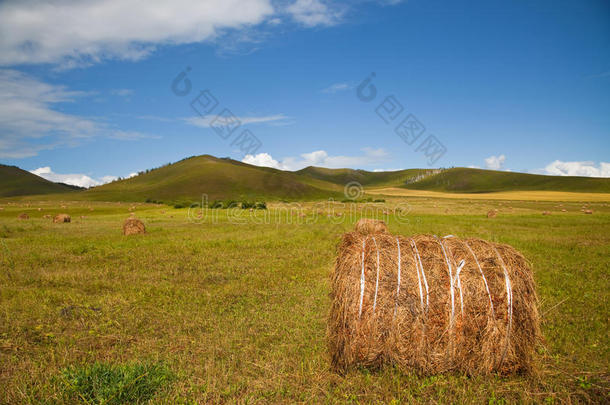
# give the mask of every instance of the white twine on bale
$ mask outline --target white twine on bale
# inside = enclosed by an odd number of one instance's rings
[[[364,264],[365,252],[365,248],[366,238],[365,238],[362,243],[362,258],[361,262],[362,266],[361,268],[360,287],[359,309],[359,319],[361,318],[363,302],[364,293],[365,281],[365,275],[364,270],[365,272]]]
[[[416,258],[415,252],[412,251],[418,280],[419,291],[420,295],[420,300],[422,311],[423,312],[425,311],[424,306],[423,296],[422,285],[417,257]],[[413,246],[413,241],[411,238],[410,243],[411,241],[411,246]]]
[[[495,314],[494,309],[493,302],[488,284],[477,257],[473,250],[471,248],[467,241],[462,242],[464,243],[474,258],[478,268],[481,275],[488,295],[492,316],[495,320]]]
[[[460,276],[461,271],[465,264],[465,260],[461,260],[458,266],[456,274],[457,282],[457,286],[459,290],[460,296],[460,303],[462,317],[464,315],[463,298]]]
[[[396,316],[398,304],[399,294],[400,290],[401,276],[401,253],[399,240],[398,236],[396,239],[398,251],[398,261],[397,282],[397,291],[395,307],[394,313],[394,317]]]
[[[411,238],[412,247],[414,248],[422,275],[426,292],[426,312],[428,312],[429,304],[429,290],[427,281],[424,269],[418,249],[416,245],[416,242],[412,239]]]
[[[457,287],[459,291],[461,315],[464,316],[464,304],[461,283],[460,275],[461,271],[465,264],[465,260],[461,260],[457,265],[455,277],[453,281],[453,285]],[[441,245],[444,246],[444,239],[454,238],[454,235],[448,235],[443,237],[443,241],[441,241]],[[447,246],[447,251],[453,260],[453,255],[449,246]],[[445,255],[446,260],[448,255]],[[455,258],[454,261],[455,264]]]
[[[376,280],[375,291],[373,307],[373,315],[375,314],[376,304],[378,292],[379,275],[380,265],[380,255],[377,243],[375,237],[373,237],[373,242],[374,240],[377,256],[377,265]]]
[[[453,327],[455,312],[455,308],[454,285],[454,280],[452,272],[452,268],[450,262],[446,253],[445,248],[441,240],[437,236],[437,240],[440,245],[448,268],[450,281],[450,286],[451,306],[450,327]]]
[[[513,295],[511,282],[504,261],[495,246],[492,246],[498,258],[504,273],[505,279],[506,288],[507,296],[507,311],[508,317],[507,332],[507,336],[506,343],[503,354],[498,367],[500,367],[504,360],[508,350],[510,339],[510,334],[512,325],[513,309],[512,303]]]

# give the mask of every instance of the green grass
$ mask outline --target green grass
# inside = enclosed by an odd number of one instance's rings
[[[103,404],[110,405],[144,403],[150,399],[161,389],[171,384],[174,377],[173,373],[163,364],[151,363],[138,363],[115,365],[96,362],[90,365],[68,367],[61,370],[57,385],[63,389],[63,399],[69,402],[84,402],[90,404]]]
[[[0,164],[0,197],[6,197],[39,194],[61,193],[74,192],[77,188],[69,185],[58,183],[54,183],[14,166],[9,166]]]
[[[364,204],[332,205],[345,213],[346,222],[322,214],[316,221],[307,221],[319,210],[328,210],[328,204],[303,203],[307,218],[289,214],[286,204],[268,204],[268,210],[235,210],[252,217],[243,224],[228,223],[229,210],[215,210],[215,219],[187,220],[188,210],[146,204],[136,205],[136,215],[146,223],[148,234],[131,237],[121,236],[121,223],[129,214],[130,204],[75,202],[0,202],[0,318],[0,403],[85,403],[108,397],[120,387],[131,396],[140,384],[129,384],[142,375],[139,364],[163,364],[160,385],[141,378],[153,403],[185,402],[238,403],[408,403],[419,401],[432,403],[609,402],[610,377],[608,373],[609,341],[610,207],[605,203],[589,203],[595,215],[582,215],[580,203],[562,203],[567,212],[560,212],[559,202],[517,202],[474,200],[388,199],[376,207],[390,208],[399,203],[411,206],[405,221],[389,220],[390,231],[407,235],[421,233],[480,237],[513,245],[531,261],[540,294],[544,345],[537,348],[538,375],[470,378],[452,374],[424,377],[406,374],[389,367],[378,371],[354,370],[342,375],[331,370],[325,340],[326,317],[329,307],[329,280],[340,235],[353,226],[350,209]],[[66,211],[74,220],[68,224],[53,224],[41,216]],[[501,210],[497,219],[487,219],[484,215],[491,207]],[[23,221],[17,219],[18,212],[27,212],[32,219]],[[543,209],[554,213],[542,217]]]

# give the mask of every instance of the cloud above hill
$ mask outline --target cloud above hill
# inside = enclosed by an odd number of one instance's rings
[[[100,185],[111,182],[119,178],[118,177],[109,175],[96,179],[84,174],[60,174],[52,171],[51,167],[47,166],[30,171],[32,173],[53,182],[58,182],[87,188]],[[126,178],[135,177],[138,173],[131,173]]]
[[[558,176],[573,176],[596,177],[602,177],[606,178],[610,177],[610,163],[606,162],[601,162],[597,165],[591,161],[565,161],[555,160],[547,165],[544,169],[537,171],[539,173]]]
[[[242,160],[242,162],[258,166],[270,167],[282,170],[299,170],[308,166],[313,166],[331,168],[357,168],[386,162],[390,156],[384,149],[362,148],[363,154],[358,156],[350,156],[340,155],[334,156],[323,150],[314,151],[309,153],[304,153],[297,157],[287,157],[279,161],[275,159],[268,153],[261,153],[254,155],[246,155]]]

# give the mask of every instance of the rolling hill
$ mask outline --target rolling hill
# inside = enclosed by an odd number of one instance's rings
[[[117,181],[90,189],[82,193],[83,198],[97,200],[124,201],[143,201],[148,199],[159,201],[200,201],[204,193],[210,201],[220,199],[308,200],[342,196],[342,186],[321,180],[302,176],[294,173],[270,168],[254,166],[229,159],[222,159],[207,155],[203,155],[185,159],[176,163],[152,170],[132,178]]]
[[[550,191],[610,193],[610,178],[575,177],[561,176],[552,176],[488,170],[465,168],[451,168],[409,184],[401,185],[408,189],[447,192],[470,193],[484,193],[506,191]]]
[[[9,166],[0,164],[0,197],[7,197],[27,195],[59,193],[73,192],[81,188],[61,183],[55,183],[14,166]]]
[[[160,201],[168,203],[200,201],[204,193],[209,201],[218,200],[317,200],[330,198],[344,200],[344,186],[353,181],[360,183],[367,190],[391,188],[452,193],[487,193],[513,191],[544,191],[569,192],[610,193],[610,179],[601,178],[549,176],[466,168],[436,169],[411,169],[396,171],[378,172],[350,169],[330,169],[311,166],[295,172],[283,171],[271,168],[255,166],[227,158],[218,158],[208,155],[185,158],[178,162],[144,172],[138,176],[75,192],[76,187],[51,182],[15,167],[0,165],[0,197],[44,194],[46,198],[60,198],[80,200],[117,201]],[[48,193],[57,193],[53,197]]]

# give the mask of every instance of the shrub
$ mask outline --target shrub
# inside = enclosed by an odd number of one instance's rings
[[[176,203],[175,205],[174,203],[174,208],[176,209],[180,209],[185,207],[183,203]]]
[[[379,203],[385,203],[385,199],[376,199],[372,202]]]
[[[234,208],[239,207],[239,203],[237,201],[233,200],[228,200],[226,203],[226,208]]]
[[[255,209],[260,209],[265,210],[267,209],[266,202],[256,202],[255,207]]]
[[[254,208],[255,207],[255,203],[254,202],[244,201],[241,204],[241,208],[244,209]]]

